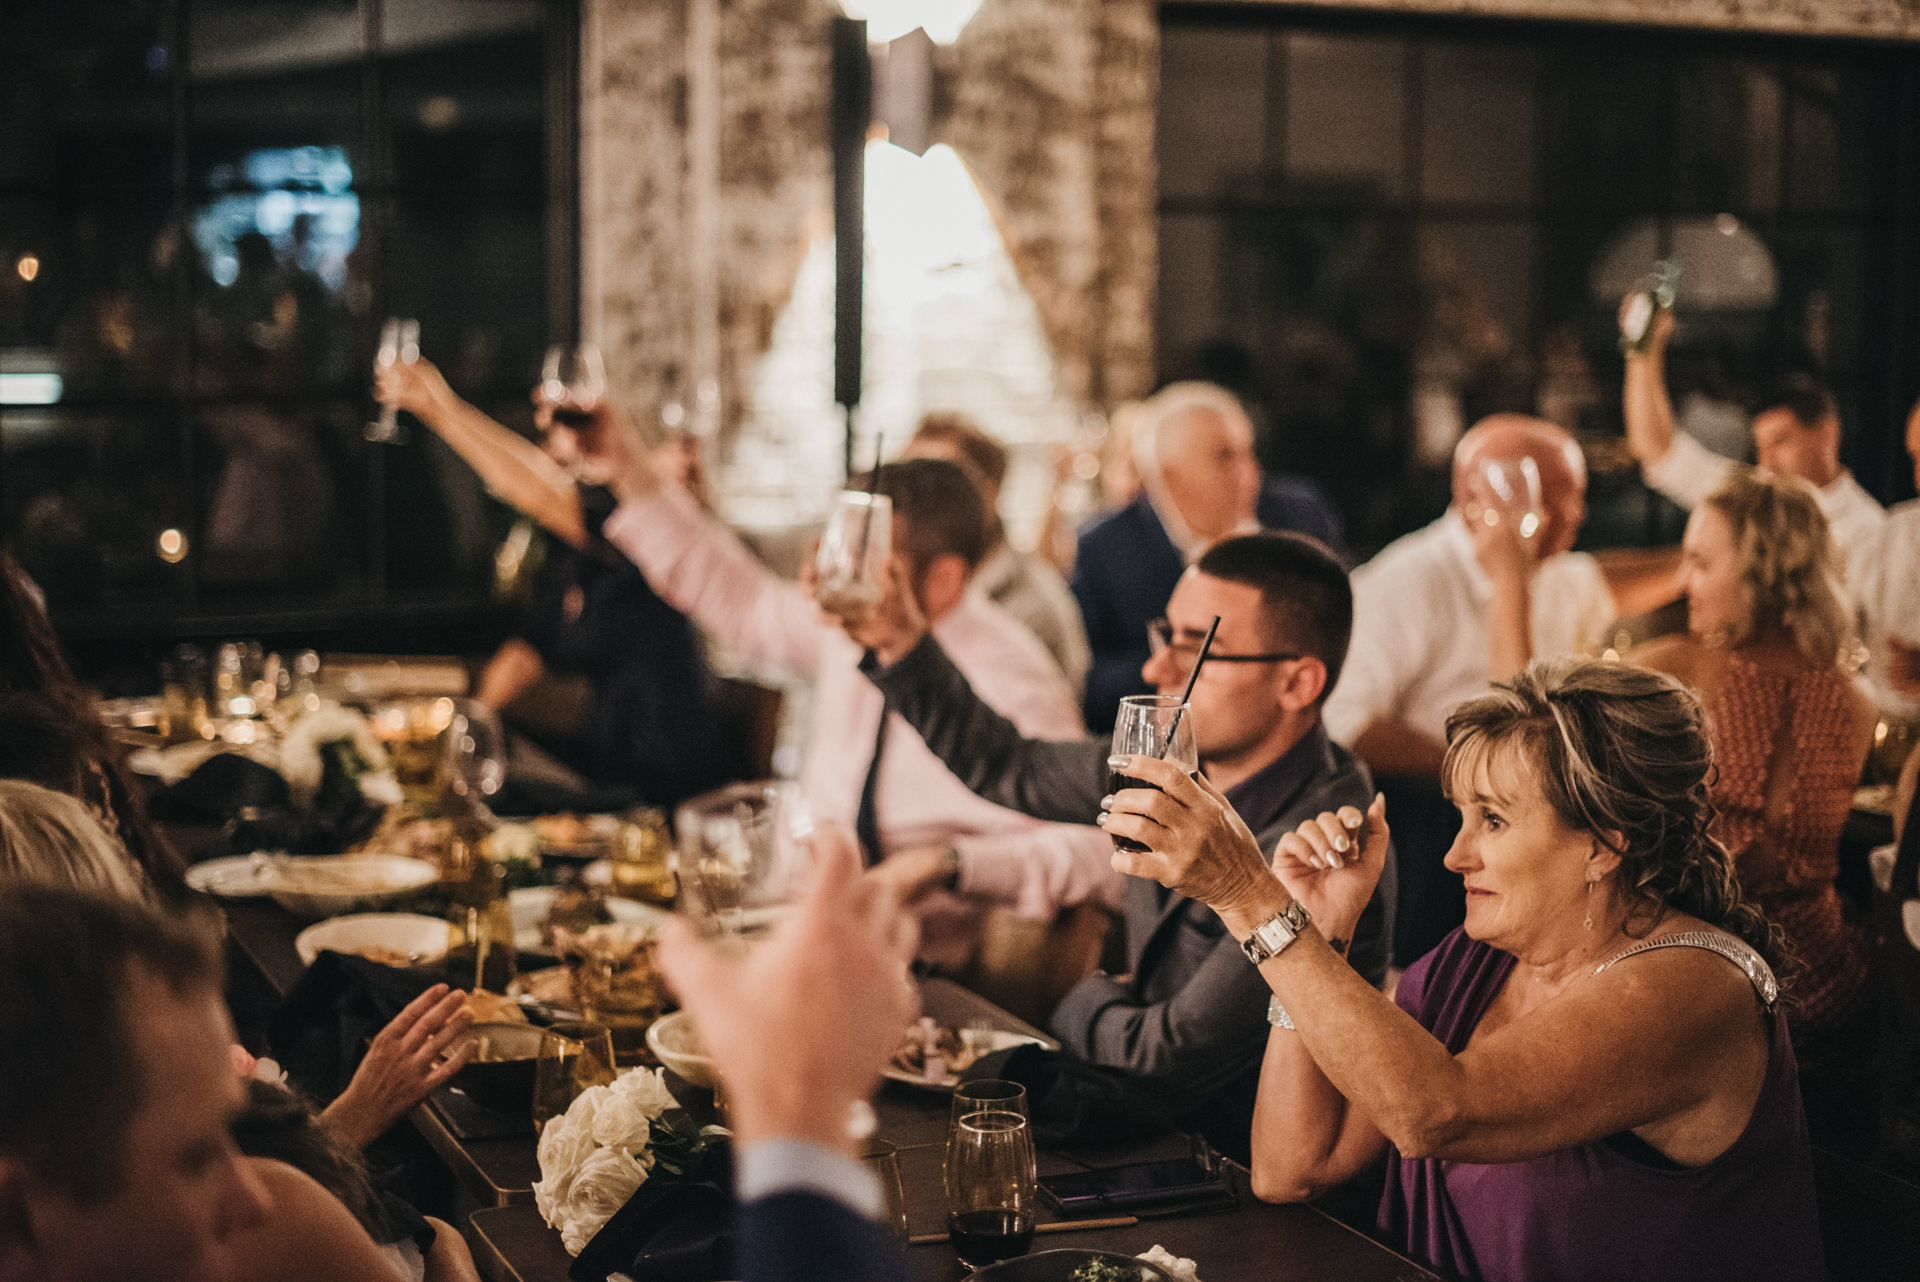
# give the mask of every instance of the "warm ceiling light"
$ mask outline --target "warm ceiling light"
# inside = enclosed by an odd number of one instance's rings
[[[920,28],[937,44],[951,45],[980,6],[982,0],[840,0],[841,9],[850,17],[868,22],[868,38],[871,43],[889,43]]]
[[[20,256],[16,264],[16,270],[21,279],[31,283],[37,276],[40,268],[40,262],[38,258],[31,254]]]

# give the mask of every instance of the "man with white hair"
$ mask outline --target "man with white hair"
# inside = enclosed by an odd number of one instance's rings
[[[1463,885],[1440,866],[1459,820],[1437,786],[1449,710],[1538,659],[1578,652],[1601,633],[1617,612],[1601,568],[1590,555],[1570,551],[1585,516],[1586,466],[1578,446],[1565,430],[1543,420],[1505,413],[1484,419],[1461,437],[1454,454],[1453,503],[1437,521],[1392,543],[1354,573],[1354,626],[1347,665],[1322,714],[1330,735],[1368,763],[1387,796],[1401,867],[1394,956],[1403,965],[1430,950],[1464,915]]]
[[[1111,727],[1122,696],[1146,691],[1139,674],[1150,653],[1146,627],[1162,614],[1183,572],[1207,547],[1223,538],[1264,528],[1300,532],[1343,552],[1341,524],[1319,489],[1303,479],[1284,476],[1263,477],[1253,451],[1253,424],[1238,400],[1223,388],[1202,381],[1171,384],[1141,405],[1133,441],[1142,490],[1134,501],[1089,523],[1079,534],[1071,585],[1080,606],[1093,656],[1082,702],[1088,729],[1097,734]]]

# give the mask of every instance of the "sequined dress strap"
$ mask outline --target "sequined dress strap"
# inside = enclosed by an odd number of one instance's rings
[[[1768,1010],[1772,1010],[1778,998],[1778,985],[1772,970],[1754,949],[1736,938],[1716,931],[1688,931],[1636,943],[1598,965],[1593,973],[1598,975],[1624,959],[1652,950],[1670,947],[1690,947],[1703,949],[1720,955],[1741,969],[1751,981]]]

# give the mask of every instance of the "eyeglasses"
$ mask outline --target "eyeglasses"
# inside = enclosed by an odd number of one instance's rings
[[[1200,645],[1198,641],[1188,640],[1176,642],[1173,637],[1173,628],[1165,616],[1150,622],[1146,627],[1152,656],[1157,657],[1170,650],[1172,660],[1181,671],[1190,670],[1198,657]],[[1298,660],[1306,656],[1293,652],[1279,652],[1260,654],[1229,654],[1215,649],[1208,652],[1208,663],[1272,663]]]

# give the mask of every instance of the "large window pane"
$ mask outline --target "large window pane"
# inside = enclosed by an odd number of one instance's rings
[[[1340,198],[1359,193],[1377,199],[1396,199],[1404,192],[1405,84],[1408,50],[1401,41],[1316,34],[1296,34],[1287,41],[1285,65],[1286,174],[1298,189]]]
[[[1437,44],[1424,50],[1421,152],[1422,196],[1426,201],[1517,207],[1528,206],[1534,196],[1537,56],[1526,47]]]
[[[162,0],[93,0],[89,2],[10,5],[5,22],[4,91],[0,91],[0,186],[47,191],[165,189],[171,181],[170,128],[171,77],[176,59],[165,22],[169,6]]]
[[[1159,107],[1158,148],[1161,194],[1168,198],[1221,196],[1240,175],[1258,169],[1270,145],[1263,140],[1268,41],[1243,30],[1212,31],[1172,29],[1164,31],[1161,44],[1162,90]]]
[[[191,553],[190,488],[185,482],[181,434],[177,423],[163,412],[78,411],[53,406],[0,408],[0,446],[4,451],[4,491],[9,545],[56,606],[89,606],[133,599],[180,600],[188,570],[182,558]],[[170,530],[187,539],[183,544],[163,538]]]
[[[1758,214],[1778,209],[1783,137],[1781,113],[1783,100],[1777,66],[1752,60],[1700,55],[1675,60],[1673,80],[1673,203],[1676,209],[1705,213]]]

